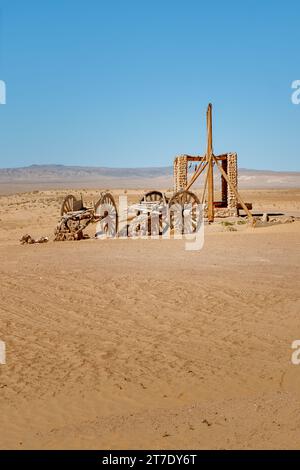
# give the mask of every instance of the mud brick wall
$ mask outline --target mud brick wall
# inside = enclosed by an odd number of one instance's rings
[[[184,189],[187,184],[187,156],[183,155],[179,156],[177,156],[174,161],[173,173],[174,177],[174,190],[177,191],[181,189]]]
[[[174,160],[174,192],[185,188],[187,184],[187,179],[188,161],[186,155],[179,155]],[[221,216],[233,216],[237,215],[237,210],[238,202],[236,197],[234,193],[223,177],[221,178],[222,184],[222,200],[227,206],[226,210],[222,209],[220,210]],[[222,165],[225,172],[226,172],[231,183],[238,190],[238,178],[237,155],[236,153],[228,153],[226,161],[222,161]]]
[[[237,158],[237,154],[235,153],[229,153],[227,157],[227,173],[229,180],[233,186],[237,189],[238,189],[238,177]],[[230,211],[230,215],[236,215],[237,213],[237,208],[238,202],[236,196],[228,184],[227,191],[227,206]]]
[[[228,188],[227,182],[223,176],[221,176],[221,192],[222,200],[223,204],[227,206]],[[227,157],[226,160],[222,160],[221,165],[222,163],[222,167],[226,174],[227,174]]]

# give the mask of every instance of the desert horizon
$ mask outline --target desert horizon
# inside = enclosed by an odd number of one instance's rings
[[[173,188],[173,167],[152,167],[120,168],[59,165],[55,164],[45,165],[38,165],[34,164],[26,167],[8,168],[0,168],[0,195],[37,190],[63,189],[67,187],[71,189],[87,188],[92,189],[97,187],[105,189],[146,189],[144,188],[163,190]],[[239,185],[241,189],[284,189],[300,187],[300,172],[285,171],[253,170],[239,168]],[[194,186],[198,188],[204,184],[202,180]]]

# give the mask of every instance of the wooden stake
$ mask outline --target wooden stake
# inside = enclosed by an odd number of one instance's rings
[[[208,182],[207,180],[208,186],[208,221],[213,223],[214,219],[214,192],[213,169],[213,155],[212,132],[212,104],[210,103],[207,110],[207,151],[206,155],[208,164]]]

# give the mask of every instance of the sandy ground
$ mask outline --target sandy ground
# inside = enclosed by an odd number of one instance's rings
[[[206,226],[204,249],[196,252],[184,251],[184,240],[86,240],[78,242],[51,242],[42,245],[20,246],[18,240],[24,234],[52,236],[58,217],[61,200],[67,189],[1,196],[0,201],[0,314],[0,339],[7,343],[7,364],[0,366],[0,448],[20,449],[71,448],[99,449],[104,448],[203,449],[300,448],[300,367],[291,364],[292,342],[300,337],[299,311],[300,265],[300,222],[257,229],[245,227],[236,232],[226,232],[219,224],[217,230]],[[272,191],[244,191],[244,199],[254,202],[255,211],[300,213],[300,190]],[[85,199],[97,198],[95,191],[82,191]],[[134,191],[128,191],[130,198],[138,197]]]

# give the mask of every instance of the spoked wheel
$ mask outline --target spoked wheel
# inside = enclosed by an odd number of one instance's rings
[[[168,229],[169,225],[166,221],[166,202],[166,197],[162,192],[154,190],[146,193],[144,195],[140,201],[140,204],[149,203],[149,210],[148,215],[145,213],[141,215],[141,211],[137,211],[137,217],[131,225],[130,223],[130,229],[134,233],[138,233],[140,230],[140,234],[145,235],[147,234],[156,236],[164,234]],[[160,205],[161,213],[155,215],[151,217],[151,208]]]
[[[112,238],[116,236],[118,229],[118,214],[116,205],[113,196],[107,192],[102,194],[95,206],[95,215],[100,216],[100,220],[97,224],[96,233],[95,237],[99,238],[105,238],[107,237]]]
[[[64,200],[61,207],[61,216],[62,216],[70,212],[73,212],[76,201],[76,200],[75,196],[71,195],[67,195]]]
[[[199,226],[200,222],[200,202],[198,198],[194,193],[185,190],[181,190],[174,194],[171,199],[169,204],[170,214],[170,222],[171,226],[177,233],[186,234],[190,234],[196,232]]]
[[[166,200],[164,194],[159,191],[150,191],[145,194],[141,200],[140,203],[147,202],[166,202]]]

